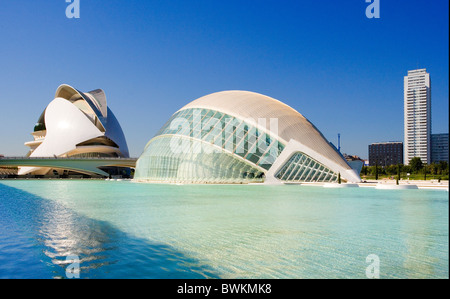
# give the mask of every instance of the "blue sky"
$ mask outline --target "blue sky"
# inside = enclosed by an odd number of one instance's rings
[[[65,11],[68,4],[63,0],[0,0],[0,108],[2,123],[0,131],[0,153],[9,156],[26,154],[27,150],[23,143],[32,139],[30,134],[40,114],[53,97],[57,87],[64,82],[84,91],[102,88],[106,93],[109,105],[122,125],[132,157],[138,157],[148,141],[174,112],[192,100],[213,92],[234,89],[254,91],[279,99],[303,114],[333,143],[337,144],[337,133],[341,134],[341,151],[367,158],[368,143],[385,141],[403,141],[403,78],[409,69],[426,68],[432,79],[432,133],[448,133],[449,25],[447,0],[380,0],[380,19],[368,19],[364,13],[369,4],[362,0],[318,0],[290,1],[248,0],[179,0],[80,0],[80,19],[67,19]]]

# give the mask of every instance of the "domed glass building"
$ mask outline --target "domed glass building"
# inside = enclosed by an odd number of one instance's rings
[[[339,174],[343,180],[350,182],[360,182],[359,175],[347,162],[334,146],[328,142],[315,126],[298,112],[282,102],[261,94],[245,91],[223,91],[202,97],[188,104],[176,112],[147,144],[136,165],[135,180],[145,182],[180,183],[227,183],[336,182]]]

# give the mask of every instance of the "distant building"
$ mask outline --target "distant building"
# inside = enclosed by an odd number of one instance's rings
[[[361,172],[362,168],[365,164],[365,161],[358,156],[356,155],[349,155],[345,153],[343,155],[347,162],[358,174]]]
[[[403,163],[403,142],[381,142],[379,143],[373,143],[369,145],[369,165],[372,166],[378,165],[379,166],[386,166],[399,164]]]
[[[342,154],[344,158],[345,158],[347,162],[354,161],[361,161],[364,165],[364,162],[365,160],[356,155],[351,155],[344,153]]]
[[[431,137],[431,155],[432,161],[433,163],[437,163],[441,161],[446,161],[448,164],[449,160],[449,136],[448,132],[443,134],[432,134]]]
[[[404,164],[408,165],[410,160],[414,157],[419,157],[425,165],[431,163],[431,85],[430,74],[424,69],[414,70],[408,71],[408,75],[404,77],[404,139],[405,145],[404,160]]]

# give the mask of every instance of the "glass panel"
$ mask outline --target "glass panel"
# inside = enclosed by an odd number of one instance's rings
[[[311,172],[312,168],[313,164],[314,166],[314,161],[313,159],[308,157],[305,162],[306,169],[304,173],[300,178],[299,180],[302,181],[306,181]]]
[[[278,156],[278,149],[277,151],[278,146],[278,142],[275,140],[270,146],[267,150],[265,154],[261,157],[260,161],[258,161],[258,165],[271,165],[274,163]]]
[[[246,123],[242,122],[236,129],[235,132],[235,136],[234,147],[233,151],[236,153],[244,153],[244,145],[243,141],[245,140],[246,134],[248,130],[248,127]]]
[[[232,152],[234,151],[235,143],[235,136],[234,134],[236,130],[240,123],[237,119],[233,118],[228,118],[225,123],[224,134],[224,141],[223,148],[227,150],[228,151]]]
[[[322,174],[318,179],[318,181],[322,182],[326,180],[325,179],[329,173],[329,170],[326,168],[324,168],[323,172],[322,170]]]
[[[311,171],[310,172],[308,176],[304,178],[304,181],[308,182],[312,181],[312,177],[314,177],[317,171],[318,167],[319,164],[313,161],[312,162],[310,166]]]
[[[249,126],[246,124],[244,124],[243,131],[243,137],[240,142],[236,145],[236,148],[235,153],[242,157],[245,157],[248,151],[248,142]]]
[[[189,110],[189,114],[188,114],[181,119],[187,120],[185,121],[190,124],[188,125],[190,126],[186,126],[177,132],[177,134],[182,135],[188,136],[192,128],[192,119],[193,117],[192,110]]]
[[[311,181],[315,181],[314,182],[318,180],[318,179],[322,174],[324,167],[320,165],[319,166],[317,169],[317,170],[316,174],[312,177],[311,176]]]
[[[301,158],[299,162],[298,163],[299,166],[298,171],[299,172],[295,173],[295,177],[292,178],[292,180],[297,181],[299,181],[302,176],[303,176],[305,171],[307,167],[307,165],[305,165],[305,163],[307,160],[307,159],[306,155],[301,155],[300,153],[301,157]]]
[[[306,182],[311,182],[313,177],[316,175],[317,171],[317,169],[313,168],[311,168],[311,170],[309,174],[305,179]]]
[[[249,153],[246,158],[247,160],[251,161],[251,162],[256,164],[256,163],[259,159],[260,158],[256,153],[254,154]]]
[[[220,133],[218,134],[216,134],[215,139],[211,142],[217,146],[222,147],[223,147],[225,136],[224,130],[226,123],[227,119],[229,119],[229,116],[225,114],[224,114],[222,118],[220,120],[220,124],[219,122],[216,126],[218,130],[217,129],[217,133],[220,128]]]
[[[282,150],[283,152],[284,146],[281,142],[278,142],[278,155],[281,154]]]
[[[178,113],[174,115],[173,114],[160,130],[161,131],[157,133],[157,135],[164,134],[169,134],[167,133],[170,129],[170,126],[173,120],[177,117]]]
[[[165,133],[166,134],[175,134],[181,130],[191,127],[189,126],[189,122],[184,118],[180,117],[176,117],[171,121],[170,125],[166,128]]]
[[[213,143],[214,139],[221,133],[221,120],[224,116],[224,114],[217,112],[214,117],[214,118],[211,119],[210,123],[212,128],[211,132],[205,135],[204,140],[207,142]]]
[[[307,178],[311,171],[312,170],[308,167],[307,166],[301,178],[302,181],[305,181],[305,178]]]
[[[201,133],[203,120],[209,113],[213,114],[214,112],[209,110],[203,109],[193,109],[192,127],[192,131],[190,132],[190,136],[194,138],[201,139]]]
[[[299,161],[301,161],[302,156],[297,154],[292,157],[291,162],[292,167],[290,167],[285,175],[285,179],[288,181],[290,181],[294,178],[295,174],[299,171]]]
[[[176,153],[170,149],[170,144],[176,139],[182,139],[182,137],[172,136],[163,136],[151,141],[147,149],[139,159],[137,163],[135,180],[162,182],[197,183],[229,183],[262,182],[264,178],[261,171],[225,152],[213,153],[207,154],[203,152],[196,153],[197,149],[205,145],[200,141],[192,140],[192,150],[182,153]],[[175,142],[180,142],[180,140],[175,140]],[[205,146],[212,146],[207,144]]]
[[[257,151],[258,152],[262,155],[269,149],[271,141],[272,141],[269,135],[265,133],[261,133],[261,134],[258,139],[257,146],[258,144]]]
[[[245,142],[246,142],[246,151],[249,153],[255,153],[256,151],[256,143],[258,135],[257,129],[253,127],[249,127],[249,128]]]
[[[298,152],[292,156],[281,168],[279,172],[275,175],[278,179],[286,181],[307,182],[324,182],[336,180],[337,179],[337,175],[324,166],[303,153]]]
[[[213,110],[194,108],[196,109],[185,109],[174,114],[164,126],[158,131],[157,135],[170,134],[188,136],[194,137],[216,145],[247,159],[253,163],[257,164],[265,169],[269,169],[285,146],[271,136],[260,131],[257,128],[250,126],[243,121],[220,112]]]
[[[281,170],[279,170],[276,176],[278,178],[282,180],[284,180],[284,176],[286,175],[286,171],[287,172],[289,167],[293,165],[292,164],[291,161],[293,160],[295,156],[292,156],[287,163],[286,163],[282,166]]]
[[[202,125],[202,130],[201,135],[202,139],[214,129],[214,127],[218,120],[215,117],[217,113],[214,113],[214,114],[205,118]]]

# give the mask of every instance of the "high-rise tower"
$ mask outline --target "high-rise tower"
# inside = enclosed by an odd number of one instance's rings
[[[423,163],[429,164],[431,161],[431,82],[429,73],[426,72],[426,68],[408,71],[408,75],[404,77],[404,164],[408,165],[410,160],[414,157],[420,157]]]

